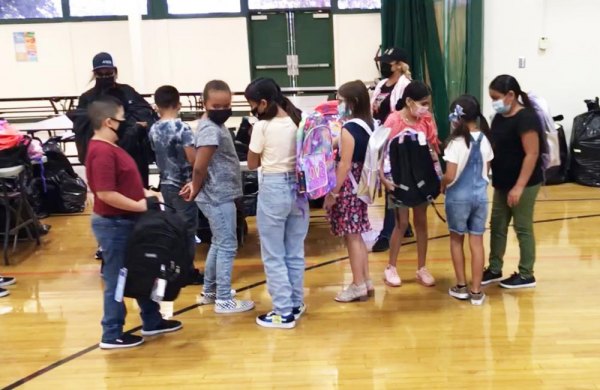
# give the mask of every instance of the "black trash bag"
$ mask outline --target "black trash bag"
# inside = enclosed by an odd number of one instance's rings
[[[600,110],[593,110],[578,116],[574,119],[570,146],[571,158],[570,171],[572,180],[577,183],[588,186],[600,187]]]
[[[42,147],[48,161],[43,165],[33,165],[33,176],[28,184],[27,188],[30,203],[36,214],[40,217],[55,213],[78,213],[84,211],[87,198],[87,184],[76,173],[60,147],[60,137],[52,137]]]

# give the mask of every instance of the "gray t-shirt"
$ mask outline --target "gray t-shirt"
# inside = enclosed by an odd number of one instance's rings
[[[243,196],[240,166],[232,137],[228,129],[224,126],[219,126],[208,119],[204,119],[199,122],[198,129],[195,134],[194,143],[196,148],[203,146],[215,146],[217,147],[210,162],[209,161],[207,176],[195,201],[203,203],[219,204],[231,201]]]

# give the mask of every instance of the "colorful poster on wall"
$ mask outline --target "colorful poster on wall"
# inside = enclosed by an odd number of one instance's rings
[[[37,62],[38,58],[37,53],[37,45],[36,43],[35,32],[14,32],[13,35],[15,47],[16,59],[19,62]]]

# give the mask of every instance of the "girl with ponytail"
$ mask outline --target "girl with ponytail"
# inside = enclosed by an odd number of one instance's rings
[[[472,304],[480,305],[484,302],[485,296],[481,289],[484,263],[484,253],[483,236],[488,213],[487,208],[488,201],[487,190],[489,182],[488,175],[490,162],[493,158],[493,153],[489,138],[489,127],[481,112],[480,105],[474,96],[464,95],[454,101],[450,107],[450,119],[452,131],[444,151],[444,158],[447,163],[445,173],[442,179],[442,192],[445,192],[445,205],[448,227],[450,232],[451,254],[457,280],[457,284],[449,289],[449,295],[461,300],[470,299]],[[469,234],[469,244],[471,251],[472,284],[470,289],[467,288],[463,247],[465,234]]]
[[[493,174],[492,182],[494,193],[491,221],[491,233],[489,267],[484,271],[483,285],[502,280],[499,286],[511,289],[534,287],[536,283],[533,270],[535,261],[535,241],[533,229],[533,214],[535,203],[543,178],[541,151],[545,150],[541,123],[526,93],[524,93],[516,79],[509,75],[500,75],[491,82],[489,90],[493,108],[497,112],[491,124],[491,137],[495,157],[491,165]],[[503,260],[506,248],[508,225],[514,218],[514,227],[519,242],[520,252],[519,271],[502,281]]]
[[[309,216],[308,201],[303,197],[297,199],[296,176],[296,134],[301,118],[301,111],[282,95],[280,87],[270,78],[260,78],[255,80],[246,88],[245,95],[253,114],[260,120],[253,126],[248,155],[248,169],[255,169],[262,166],[262,176],[259,188],[257,211],[257,225],[260,237],[261,253],[267,279],[267,286],[273,302],[273,310],[256,318],[257,325],[272,328],[293,328],[305,310],[303,295],[304,290],[303,281],[305,264],[304,251],[304,241],[308,230]]]

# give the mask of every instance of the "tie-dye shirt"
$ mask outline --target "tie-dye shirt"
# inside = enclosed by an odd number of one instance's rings
[[[156,163],[160,172],[160,179],[161,185],[170,185],[181,187],[191,180],[192,176],[192,167],[187,160],[184,147],[194,147],[194,136],[190,126],[179,119],[170,119],[157,121],[150,129],[149,135],[153,149],[156,155]]]

